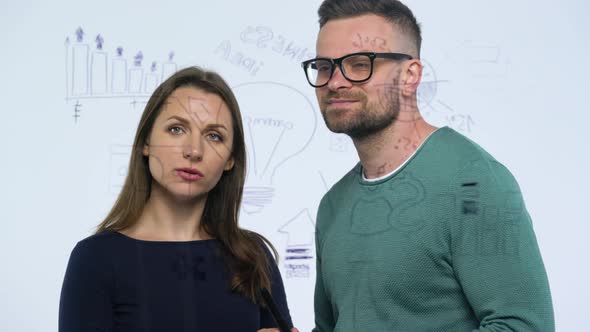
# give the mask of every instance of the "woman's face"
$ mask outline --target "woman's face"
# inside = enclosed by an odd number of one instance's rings
[[[156,189],[172,195],[181,200],[188,200],[205,196],[218,182],[224,171],[229,170],[233,167],[234,161],[232,157],[233,128],[230,110],[219,96],[193,87],[182,87],[177,89],[167,99],[162,110],[156,119],[151,132],[143,149],[143,154],[149,158],[149,169],[152,176],[152,194]]]

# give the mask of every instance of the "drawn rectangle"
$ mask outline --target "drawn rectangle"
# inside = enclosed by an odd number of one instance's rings
[[[115,94],[123,94],[126,92],[127,82],[127,63],[126,59],[122,58],[115,58],[112,62],[111,87],[111,92]]]
[[[72,95],[77,96],[83,95],[87,95],[89,91],[89,80],[88,76],[89,49],[88,45],[82,44],[78,44],[73,46],[72,51]]]
[[[122,145],[112,145],[110,150],[111,154],[110,167],[110,192],[113,194],[118,194],[121,190],[125,181],[127,173],[131,147]]]
[[[174,74],[177,70],[177,66],[176,63],[170,62],[166,62],[168,63],[163,63],[162,70],[162,81],[163,81]]]
[[[128,91],[130,93],[134,93],[138,94],[141,93],[142,82],[143,78],[143,69],[141,68],[137,68],[137,67],[129,70],[129,74]]]
[[[93,95],[102,95],[107,93],[107,84],[108,80],[107,65],[107,53],[98,51],[92,52],[91,61],[91,81],[90,93]]]

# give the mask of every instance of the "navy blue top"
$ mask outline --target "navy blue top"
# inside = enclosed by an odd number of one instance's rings
[[[136,240],[116,232],[106,232],[86,238],[78,243],[71,254],[62,288],[59,312],[59,332],[109,331],[142,332],[153,331],[256,331],[261,328],[276,327],[276,323],[269,311],[229,289],[231,275],[226,266],[221,250],[221,242],[215,239],[183,242],[165,242]],[[276,264],[272,264],[272,295],[277,306],[290,326],[292,325],[281,277]]]

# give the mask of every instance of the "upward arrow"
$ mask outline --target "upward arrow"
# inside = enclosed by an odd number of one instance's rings
[[[310,215],[308,209],[303,209],[293,218],[277,230],[281,233],[284,233],[288,235],[287,247],[298,246],[312,246],[314,242],[314,238],[315,226],[313,220]]]

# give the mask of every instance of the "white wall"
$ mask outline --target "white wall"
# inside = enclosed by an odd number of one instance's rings
[[[124,176],[129,149],[140,114],[151,90],[151,80],[160,80],[173,63],[179,68],[196,64],[219,71],[234,86],[249,129],[250,166],[241,223],[264,234],[276,244],[283,259],[280,263],[295,324],[304,332],[313,326],[314,259],[298,260],[300,266],[289,266],[287,249],[307,249],[314,258],[313,229],[318,202],[325,191],[358,160],[348,137],[330,133],[323,124],[312,88],[308,86],[298,63],[314,55],[318,1],[212,1],[122,2],[109,0],[88,4],[60,1],[3,2],[0,6],[0,91],[2,98],[0,129],[2,207],[0,211],[0,330],[5,331],[56,331],[60,288],[69,253],[77,241],[89,235],[110,208]],[[556,1],[436,1],[416,0],[407,2],[423,25],[423,58],[426,64],[421,103],[423,114],[436,125],[450,125],[478,142],[512,170],[522,187],[548,271],[559,331],[580,330],[590,309],[586,299],[590,298],[587,233],[590,229],[587,209],[589,180],[588,134],[582,131],[590,117],[584,110],[589,78],[587,3],[580,0]],[[113,74],[114,63],[127,62],[128,83]],[[139,93],[128,92],[135,87],[134,75],[144,75]],[[99,34],[104,38],[103,52],[96,50],[95,37]],[[139,51],[143,53],[143,63],[137,67],[132,62]],[[75,36],[78,26],[86,32],[80,43]],[[122,56],[116,56],[118,46],[123,48]],[[106,60],[106,71],[99,65]]]

